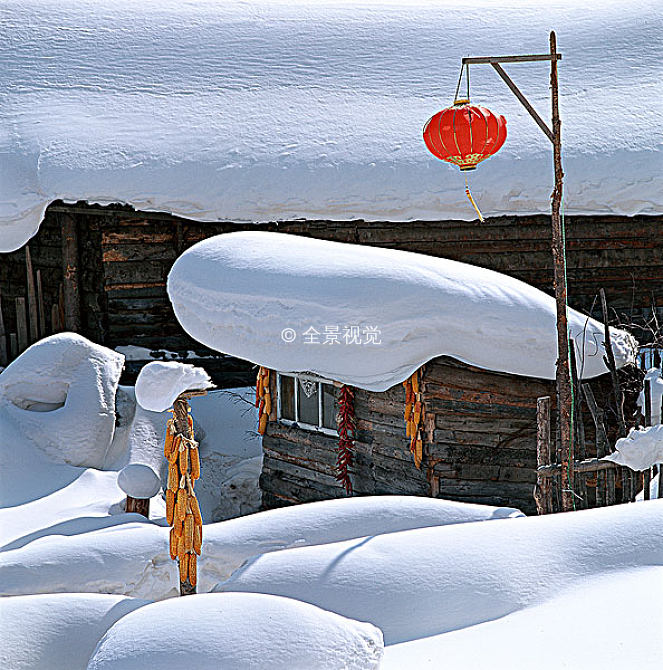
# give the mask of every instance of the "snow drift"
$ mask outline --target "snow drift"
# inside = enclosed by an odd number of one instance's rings
[[[188,667],[198,670],[254,670],[261,667],[276,670],[373,670],[378,668],[383,651],[382,634],[371,624],[351,620],[298,601],[271,596],[251,594],[206,594],[179,598],[146,606],[124,617],[107,632],[90,659],[88,670],[144,670],[150,668],[177,670]]]
[[[636,429],[631,429],[627,437],[618,439],[615,445],[615,452],[602,458],[637,471],[643,471],[658,463],[663,462],[663,424]]]
[[[221,592],[257,592],[295,598],[351,618],[371,622],[382,630],[387,645],[448,632],[499,618],[552,597],[561,590],[582,584],[588,577],[646,566],[663,566],[663,501],[650,501],[637,504],[488,523],[426,528],[326,545],[291,549],[257,557],[214,590]]]
[[[111,595],[91,594],[68,594],[34,595],[0,599],[0,666],[7,670],[86,670],[89,659],[100,639],[111,626],[128,613],[147,604],[149,601]]]
[[[132,203],[138,209],[168,211],[197,220],[271,221],[289,218],[391,220],[474,218],[458,171],[428,155],[421,137],[422,126],[432,114],[451,103],[462,56],[547,52],[549,27],[558,28],[565,173],[566,213],[658,214],[663,211],[660,107],[659,0],[590,0],[586,2],[522,0],[516,2],[433,0],[268,0],[259,3],[230,0],[204,2],[107,0],[101,12],[96,0],[61,0],[54,15],[53,0],[5,0],[0,18],[0,32],[12,38],[0,41],[0,89],[3,93],[0,121],[0,250],[18,249],[37,229],[46,206],[55,199]],[[548,212],[552,178],[549,141],[489,66],[478,66],[472,70],[472,99],[509,118],[509,138],[500,153],[472,175],[473,192],[485,215]],[[546,119],[549,106],[548,67],[538,63],[506,66],[517,84]]]
[[[415,528],[523,516],[518,510],[460,503],[427,498],[388,496],[324,501],[264,512],[204,526],[203,552],[199,560],[199,592],[208,591],[218,582],[227,578],[248,559],[256,555],[302,546],[334,542]],[[0,595],[60,592],[92,592],[113,593],[153,599],[165,598],[178,593],[177,569],[168,552],[168,529],[145,522],[136,523],[137,515],[124,515],[124,525],[97,529],[93,526],[69,537],[53,536],[38,537],[28,544],[0,553]]]
[[[196,244],[178,258],[168,276],[168,293],[179,322],[193,338],[212,348],[279,371],[316,373],[327,378],[369,390],[383,391],[408,377],[425,362],[438,355],[448,355],[481,368],[553,380],[557,355],[556,312],[554,299],[535,288],[504,274],[454,261],[404,251],[361,246],[283,234],[248,231],[219,235]],[[579,375],[588,378],[605,373],[603,324],[569,309],[569,330],[576,343]],[[613,349],[619,366],[633,359],[635,348],[634,339],[624,331],[612,330]]]
[[[81,336],[73,333],[61,333],[46,338],[32,345],[0,374],[0,410],[6,430],[15,432],[14,441],[19,445],[29,442],[41,448],[52,460],[78,466],[102,468],[114,435],[115,421],[115,395],[125,357],[111,350],[93,343]]]
[[[444,658],[444,667],[501,670],[556,670],[565,669],[603,670],[619,668],[638,668],[642,670],[660,670],[660,641],[663,628],[663,567],[648,567],[621,571],[584,579],[541,604],[516,611],[502,618],[452,632],[394,645],[386,648],[381,670],[403,670],[410,667],[419,670],[438,670]]]

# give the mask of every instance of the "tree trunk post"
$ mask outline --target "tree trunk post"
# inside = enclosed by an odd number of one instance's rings
[[[537,467],[539,468],[550,464],[551,452],[551,428],[550,424],[551,406],[551,398],[548,396],[537,398]],[[552,512],[551,482],[549,478],[542,477],[539,471],[537,474],[537,482],[535,490],[535,500],[537,507],[537,511],[539,515],[547,514]]]
[[[550,81],[552,93],[552,115],[554,179],[554,189],[551,196],[552,204],[551,220],[552,224],[552,246],[554,277],[554,287],[557,316],[557,332],[558,354],[556,369],[556,378],[558,401],[558,412],[560,431],[559,460],[562,465],[561,483],[562,491],[562,511],[571,511],[574,506],[572,487],[574,479],[573,472],[574,450],[571,423],[572,399],[569,360],[569,339],[568,335],[565,237],[561,217],[561,207],[563,192],[563,174],[561,158],[561,122],[559,112],[556,37],[555,32],[551,31],[550,36],[551,68]]]
[[[128,513],[136,513],[141,515],[149,519],[149,515],[150,499],[140,499],[129,496],[127,496],[126,501],[126,507],[125,511]]]

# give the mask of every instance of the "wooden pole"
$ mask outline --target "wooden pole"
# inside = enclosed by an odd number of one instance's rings
[[[35,283],[35,279],[29,246],[28,244],[25,247],[26,270],[27,286],[27,296],[29,319],[29,325],[30,343],[36,342],[39,338],[39,329],[38,308],[37,295]]]
[[[17,297],[15,300],[16,320],[17,334],[17,340],[18,354],[21,354],[28,346],[28,334],[26,310],[26,302],[24,297]]]
[[[126,500],[126,513],[136,513],[141,515],[149,519],[149,515],[150,499],[138,499],[127,495]]]
[[[646,427],[651,426],[652,422],[652,405],[651,382],[648,378],[644,382],[644,418]],[[650,500],[651,478],[651,468],[647,468],[644,472],[643,483],[643,500]]]
[[[542,477],[538,469],[550,465],[551,451],[551,431],[550,426],[551,404],[551,398],[548,396],[537,398],[537,483],[535,491],[535,500],[537,507],[537,511],[539,515],[553,512],[551,490],[552,484],[549,479]]]
[[[62,230],[63,286],[64,319],[61,325],[66,330],[80,333],[81,327],[79,283],[78,268],[79,264],[78,251],[78,241],[76,220],[71,214],[61,213]]]
[[[559,460],[563,467],[561,477],[563,511],[572,510],[574,505],[572,487],[574,479],[573,474],[574,449],[571,431],[571,417],[572,399],[569,360],[569,345],[567,315],[566,262],[564,233],[561,218],[561,205],[563,193],[563,173],[561,159],[561,122],[559,112],[556,37],[555,32],[551,30],[550,37],[551,69],[550,82],[552,93],[552,127],[554,138],[553,144],[554,188],[551,198],[552,202],[552,247],[554,278],[554,287],[557,315],[557,335],[558,353],[556,369],[556,376],[560,433]]]
[[[46,327],[45,308],[42,285],[41,271],[37,269],[36,274],[37,297],[39,324],[39,337],[42,338],[46,336],[47,331]]]
[[[604,337],[604,344],[606,352],[604,360],[610,372],[613,386],[613,391],[620,437],[626,437],[627,432],[623,410],[624,399],[619,381],[614,354],[611,343],[610,328],[608,323],[609,317],[605,292],[603,288],[599,291],[600,295],[605,332]]]
[[[2,309],[1,290],[0,292],[0,366],[4,367],[8,364],[9,360],[8,355],[8,351],[6,333]]]

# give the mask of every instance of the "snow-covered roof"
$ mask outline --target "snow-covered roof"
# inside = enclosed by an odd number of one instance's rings
[[[200,220],[265,221],[299,217],[404,221],[415,219],[474,218],[459,171],[429,156],[420,137],[424,122],[435,112],[451,103],[462,56],[546,52],[551,27],[558,33],[567,213],[661,214],[663,210],[659,36],[662,17],[658,0],[518,1],[392,0],[261,0],[211,0],[207,2],[108,0],[5,0],[0,23],[0,251],[18,248],[36,231],[46,206],[55,199],[132,203],[137,209],[167,211]],[[483,65],[472,69],[472,97],[508,118],[509,137],[501,152],[471,175],[473,192],[485,215],[547,212],[552,178],[550,143],[491,68]],[[540,63],[507,66],[513,78],[546,119],[549,112],[548,66]]]
[[[447,355],[473,365],[492,370],[554,380],[557,354],[556,308],[554,298],[517,279],[477,266],[405,251],[348,244],[271,232],[248,231],[215,236],[193,246],[178,258],[169,274],[167,288],[177,319],[190,336],[209,347],[282,372],[313,372],[323,377],[373,391],[383,391],[409,377],[420,365],[437,356]],[[607,372],[604,361],[604,325],[572,309],[569,313],[569,330],[576,343],[579,376],[590,378]],[[611,330],[615,358],[620,366],[634,358],[635,340],[624,331]]]

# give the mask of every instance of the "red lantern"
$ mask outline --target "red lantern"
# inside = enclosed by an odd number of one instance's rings
[[[453,106],[436,113],[424,126],[423,137],[428,150],[439,159],[457,165],[461,171],[474,170],[479,163],[497,152],[503,145],[507,134],[505,117],[496,115],[486,108],[469,104],[469,99],[455,101]]]

